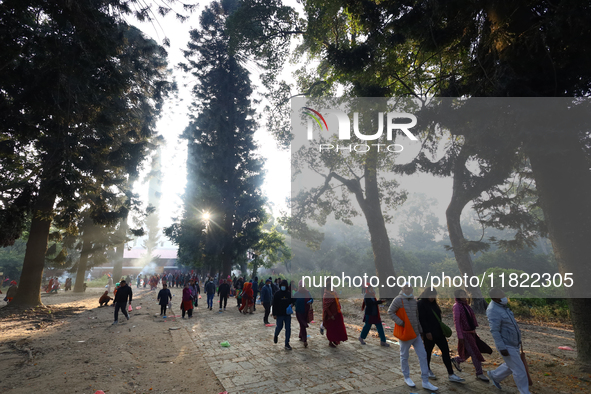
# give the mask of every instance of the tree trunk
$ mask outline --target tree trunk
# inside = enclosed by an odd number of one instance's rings
[[[458,267],[462,275],[466,274],[470,277],[474,276],[473,263],[469,252],[463,247],[466,241],[464,237],[460,222],[461,218],[461,213],[467,202],[460,197],[454,187],[454,191],[449,205],[446,211],[446,216],[449,236],[450,240]],[[481,291],[479,287],[469,287],[465,289],[470,293],[472,300],[472,307],[476,313],[484,314],[488,305],[484,299]],[[454,185],[456,180],[454,177]]]
[[[21,307],[31,307],[42,305],[40,295],[41,289],[41,285],[49,234],[56,194],[52,192],[48,192],[46,182],[42,182],[38,198],[33,211],[34,215],[32,219],[29,237],[26,248],[21,277],[21,281],[14,299],[10,305]]]
[[[122,242],[116,246],[115,253],[113,272],[112,276],[115,282],[117,282],[121,279],[124,256],[124,253],[127,236],[127,232],[129,227],[127,221],[127,215],[121,219],[118,234]]]
[[[363,199],[362,194],[356,193],[357,200],[363,211],[368,226],[374,259],[375,270],[380,282],[379,294],[381,298],[395,298],[399,292],[399,287],[393,283],[389,283],[394,286],[388,286],[388,277],[396,277],[396,273],[393,266],[390,243],[382,211],[377,176],[378,157],[377,150],[373,150],[365,154],[367,155],[364,172],[365,182],[365,199]]]
[[[74,292],[84,292],[84,287],[85,273],[87,265],[88,257],[92,247],[91,241],[89,237],[88,231],[85,230],[82,236],[82,240],[83,244],[80,256],[77,272],[76,278],[76,282],[74,288]]]
[[[574,280],[574,286],[566,289],[568,295],[577,348],[577,357],[580,362],[591,363],[591,343],[588,339],[591,335],[591,304],[587,299],[591,285],[591,266],[588,262],[591,255],[591,177],[585,155],[576,134],[567,132],[548,135],[545,139],[538,138],[530,142],[526,147],[530,161],[553,248],[561,274],[571,273]]]

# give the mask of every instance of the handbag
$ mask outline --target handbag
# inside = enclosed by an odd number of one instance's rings
[[[402,308],[399,308],[396,314],[404,323],[404,326],[400,326],[397,324],[395,324],[393,335],[401,341],[408,341],[416,338],[416,334],[413,329],[407,314],[404,307],[404,303],[402,299]]]
[[[307,322],[310,323],[314,320],[314,312],[312,306],[310,305],[308,312],[307,318]]]
[[[452,329],[444,323],[441,320],[435,311],[436,310],[432,310],[432,311],[440,325],[444,336],[447,338],[451,337],[452,335]]]
[[[531,386],[533,385],[533,382],[530,375],[529,370],[529,369],[525,354],[523,350],[523,346],[521,343],[521,347],[520,356],[522,361],[524,365],[528,380],[528,385]]]
[[[291,304],[286,308],[286,314],[290,315],[293,314],[293,310]]]

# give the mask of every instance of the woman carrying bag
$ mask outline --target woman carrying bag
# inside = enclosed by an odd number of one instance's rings
[[[459,289],[455,291],[455,303],[453,306],[453,314],[456,331],[458,338],[458,356],[451,359],[452,363],[458,371],[461,371],[460,364],[470,357],[474,366],[477,378],[485,382],[489,382],[487,376],[483,374],[482,365],[481,363],[486,360],[482,356],[481,352],[492,354],[492,349],[478,337],[475,330],[478,325],[475,314],[473,310],[468,303],[468,296],[465,290]]]
[[[419,321],[423,330],[423,341],[427,357],[427,363],[429,367],[429,378],[437,379],[435,375],[430,368],[430,364],[433,348],[437,345],[441,351],[443,361],[448,373],[448,378],[450,382],[463,382],[466,380],[453,373],[452,363],[449,353],[449,347],[446,337],[451,336],[452,333],[450,328],[441,321],[441,310],[437,303],[437,290],[428,288],[423,291],[419,298],[418,305]]]
[[[427,390],[435,391],[439,389],[429,382],[429,369],[427,361],[427,355],[422,341],[419,336],[422,332],[418,314],[417,302],[413,296],[413,289],[409,283],[405,283],[399,294],[392,302],[388,310],[388,314],[396,323],[394,334],[399,340],[400,346],[400,354],[401,368],[405,382],[410,387],[417,387],[410,377],[410,371],[408,362],[410,346],[413,346],[419,359],[421,373],[422,387]]]

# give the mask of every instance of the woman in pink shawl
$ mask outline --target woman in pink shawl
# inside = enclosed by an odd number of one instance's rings
[[[189,313],[188,314],[188,318],[192,318],[193,306],[193,296],[190,288],[188,283],[186,283],[183,289],[181,306],[180,306],[182,313],[183,320],[185,316],[185,312]]]
[[[478,325],[475,314],[473,310],[468,303],[468,297],[466,291],[459,289],[455,291],[455,303],[453,306],[453,315],[456,331],[458,338],[458,356],[451,359],[452,363],[457,370],[461,372],[460,364],[470,358],[475,368],[477,378],[488,383],[489,379],[483,373],[481,362],[485,361],[478,346],[478,342],[482,342],[478,337],[476,333],[476,328]]]

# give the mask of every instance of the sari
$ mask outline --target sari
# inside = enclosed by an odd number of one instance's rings
[[[343,341],[347,341],[348,338],[339,300],[336,292],[325,289],[323,300],[323,325],[326,330],[327,339],[336,345]]]
[[[189,289],[188,287],[183,289],[181,307],[180,305],[181,310],[183,310],[187,311],[193,309],[193,304],[192,300],[193,300],[192,294],[190,288]]]

